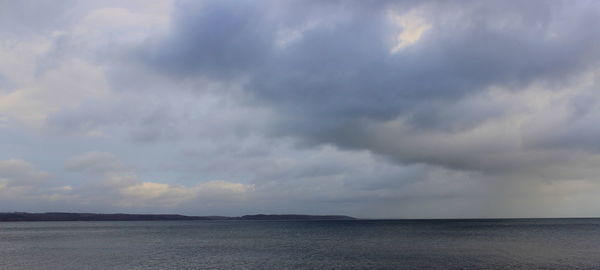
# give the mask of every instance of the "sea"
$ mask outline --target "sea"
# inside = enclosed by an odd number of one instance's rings
[[[600,269],[600,219],[498,219],[472,220],[359,220],[337,221],[132,221],[114,222],[110,221],[90,222],[0,222],[0,269],[199,269],[581,269]]]

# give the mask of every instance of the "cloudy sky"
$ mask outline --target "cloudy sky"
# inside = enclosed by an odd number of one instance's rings
[[[0,0],[0,211],[62,211],[81,212],[176,213],[196,215],[238,215],[260,213],[344,214],[370,218],[524,217],[600,216],[600,11],[597,1],[504,1],[330,1],[294,0],[234,1],[112,0],[100,1]]]

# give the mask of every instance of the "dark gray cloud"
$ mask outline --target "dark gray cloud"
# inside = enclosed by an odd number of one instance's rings
[[[490,85],[520,86],[539,79],[558,80],[592,64],[597,64],[599,36],[587,30],[599,24],[597,7],[570,6],[557,1],[515,5],[494,3],[484,5],[474,2],[453,5],[428,1],[408,8],[424,8],[424,18],[432,25],[417,46],[394,54],[390,53],[391,39],[399,29],[393,29],[386,14],[396,6],[387,4],[336,3],[308,3],[312,7],[299,11],[310,14],[298,15],[289,20],[283,16],[270,16],[271,5],[267,2],[250,2],[234,3],[218,1],[206,1],[201,3],[183,2],[174,14],[174,27],[171,35],[150,47],[148,57],[159,68],[173,74],[195,76],[222,76],[241,72],[252,77],[247,88],[261,98],[292,114],[296,113],[302,117],[342,120],[365,118],[393,117],[430,100],[444,100],[483,90]],[[302,27],[312,23],[319,25],[301,31],[298,38],[282,49],[275,46],[278,31]],[[289,1],[278,6],[278,12],[289,13],[296,3]],[[315,19],[309,12],[321,8],[330,12]],[[406,6],[401,6],[397,13],[409,11]]]
[[[180,78],[209,77],[219,79],[244,79],[244,90],[251,93],[259,103],[276,109],[284,117],[275,127],[276,133],[296,136],[314,143],[331,143],[344,147],[371,150],[389,155],[399,160],[432,163],[452,167],[473,169],[478,162],[459,160],[476,157],[468,153],[483,150],[468,144],[461,153],[446,153],[460,158],[456,161],[415,153],[402,140],[373,142],[378,137],[372,129],[381,123],[401,118],[406,128],[423,132],[445,132],[450,134],[475,128],[489,120],[507,116],[509,105],[464,102],[465,97],[483,95],[493,87],[517,92],[541,81],[549,85],[560,85],[584,71],[598,67],[600,35],[591,30],[600,26],[599,6],[589,2],[539,1],[444,2],[432,1],[362,2],[358,1],[268,2],[181,1],[174,13],[171,34],[148,43],[137,56],[149,65],[166,74]],[[417,14],[407,20],[421,20],[427,27],[416,43],[394,51],[396,37],[411,25],[396,25],[394,16],[406,16]],[[506,147],[501,143],[492,143],[490,149]]]
[[[167,39],[160,40],[141,50],[142,57],[148,57],[147,61],[157,66],[160,70],[172,75],[204,74],[208,76],[221,77],[228,77],[253,68],[266,58],[271,49],[275,25],[269,25],[265,23],[265,8],[252,1],[241,1],[231,2],[227,1],[203,2],[195,2],[191,1],[178,3],[172,18],[172,22],[175,26],[169,34]]]

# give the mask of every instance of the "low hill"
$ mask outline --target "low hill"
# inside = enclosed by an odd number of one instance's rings
[[[353,220],[353,217],[337,215],[266,215],[262,214],[254,215],[247,215],[239,217],[211,216],[190,216],[170,214],[122,214],[124,213],[112,214],[81,213],[48,212],[44,213],[10,212],[12,213],[0,213],[0,222],[5,221],[141,221],[164,220]]]

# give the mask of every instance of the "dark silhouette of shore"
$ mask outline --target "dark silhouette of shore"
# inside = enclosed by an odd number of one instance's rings
[[[171,214],[125,214],[121,213],[113,214],[81,213],[49,212],[45,213],[9,212],[11,213],[0,213],[0,222],[13,221],[148,221],[171,220],[354,220],[355,218],[349,216],[337,215],[298,215],[294,214],[274,215],[275,214],[267,215],[262,214],[254,215],[246,215],[239,217],[213,216],[191,216]]]

